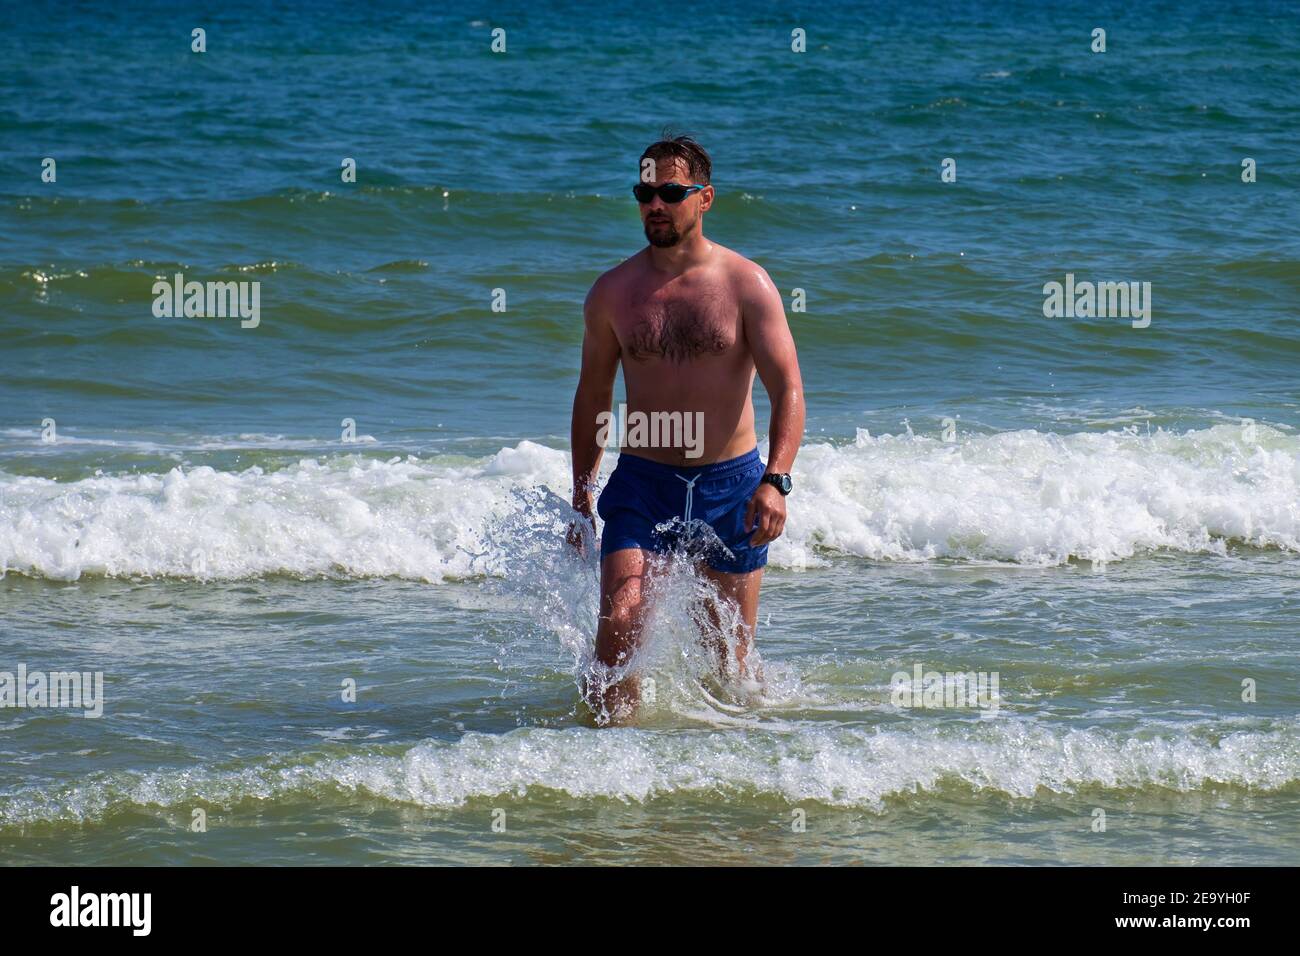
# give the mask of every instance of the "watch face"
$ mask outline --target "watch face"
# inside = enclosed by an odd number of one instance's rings
[[[780,489],[783,494],[789,494],[792,489],[792,478],[787,474],[780,476]]]

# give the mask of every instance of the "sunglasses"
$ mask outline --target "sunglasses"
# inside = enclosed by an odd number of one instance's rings
[[[681,202],[692,192],[703,189],[705,185],[698,184],[686,185],[675,183],[666,183],[657,187],[644,183],[637,183],[633,188],[634,195],[639,203],[646,204],[652,201],[656,194],[667,204],[676,204]]]

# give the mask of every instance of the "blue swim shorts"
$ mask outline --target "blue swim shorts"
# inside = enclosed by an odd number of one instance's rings
[[[597,503],[597,512],[603,521],[601,557],[622,549],[637,548],[660,553],[682,547],[699,555],[712,570],[729,573],[746,573],[767,565],[768,545],[754,547],[749,542],[754,530],[745,531],[744,522],[748,503],[759,486],[765,467],[756,450],[731,460],[693,467],[680,467],[664,464],[623,452]]]

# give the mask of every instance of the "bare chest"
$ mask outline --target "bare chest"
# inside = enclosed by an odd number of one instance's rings
[[[726,353],[736,345],[740,312],[734,300],[721,291],[699,289],[632,295],[619,322],[618,332],[624,355],[633,361],[646,362],[657,359],[679,364]]]

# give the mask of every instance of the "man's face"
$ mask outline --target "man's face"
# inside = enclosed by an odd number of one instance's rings
[[[710,187],[692,192],[681,203],[667,204],[656,194],[650,202],[639,205],[646,237],[651,245],[662,248],[670,247],[675,245],[698,229],[702,214],[711,204],[714,190]],[[675,159],[658,160],[655,177],[647,183],[655,187],[671,182],[689,186],[694,182],[685,163]]]

